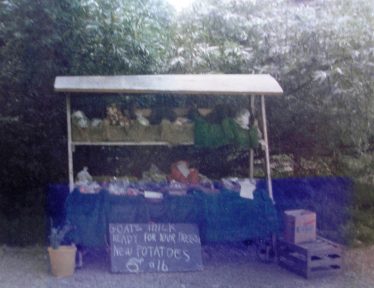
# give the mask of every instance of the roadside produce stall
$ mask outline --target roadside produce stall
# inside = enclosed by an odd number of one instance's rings
[[[76,244],[91,247],[104,246],[107,242],[108,223],[194,223],[198,225],[202,240],[207,242],[236,241],[263,238],[279,231],[279,222],[274,204],[271,181],[268,138],[266,120],[265,96],[280,96],[283,91],[275,79],[268,75],[149,75],[127,76],[58,76],[55,82],[55,91],[66,94],[67,123],[68,131],[69,187],[70,193],[66,202],[66,218],[76,227],[71,236]],[[104,183],[94,180],[86,169],[74,170],[74,156],[75,148],[81,146],[116,146],[121,147],[137,145],[195,145],[201,147],[216,147],[226,145],[235,145],[249,151],[249,177],[245,179],[224,178],[216,182],[206,179],[184,161],[171,163],[171,173],[166,177],[155,167],[139,181],[128,179],[113,179]],[[71,98],[90,93],[103,95],[127,95],[132,98],[141,95],[193,95],[200,98],[206,95],[221,95],[229,97],[250,97],[250,107],[243,107],[232,118],[226,117],[213,124],[207,120],[210,111],[198,107],[194,111],[175,108],[165,120],[151,109],[133,109],[132,113],[122,110],[119,102],[107,106],[105,119],[88,119],[82,111],[73,110]],[[253,181],[254,159],[255,151],[259,151],[264,158],[266,181],[266,186],[258,189]],[[260,121],[252,116],[256,114],[256,96],[260,96]]]

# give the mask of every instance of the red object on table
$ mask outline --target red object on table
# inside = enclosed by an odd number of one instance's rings
[[[198,184],[199,182],[199,173],[197,169],[193,168],[190,169],[187,161],[180,161],[173,163],[171,166],[171,171],[170,178],[179,182],[186,184]]]

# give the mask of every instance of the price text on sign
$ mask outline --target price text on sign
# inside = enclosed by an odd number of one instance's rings
[[[132,273],[143,272],[165,272],[202,270],[201,245],[198,229],[195,224],[184,224],[180,223],[176,224],[168,223],[166,224],[152,223],[150,224],[109,224],[109,232],[111,251],[111,271]]]

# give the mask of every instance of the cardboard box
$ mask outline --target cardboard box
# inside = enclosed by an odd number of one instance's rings
[[[284,213],[284,239],[289,242],[295,244],[312,241],[316,241],[316,213],[314,212],[302,209],[297,210],[286,210]]]

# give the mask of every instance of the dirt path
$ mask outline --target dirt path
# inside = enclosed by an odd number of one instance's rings
[[[336,276],[330,276],[319,279],[306,280],[285,270],[274,264],[265,264],[256,260],[254,251],[241,244],[235,246],[221,245],[204,247],[204,270],[199,272],[158,274],[154,273],[136,274],[110,274],[109,265],[103,252],[97,251],[86,256],[84,268],[77,271],[72,277],[57,279],[50,275],[48,258],[45,248],[40,247],[24,248],[18,248],[0,247],[0,288],[23,288],[27,287],[44,288],[79,288],[107,288],[118,287],[145,288],[149,287],[156,288],[168,287],[179,288],[201,287],[208,288],[261,287],[278,288],[317,287],[328,288],[333,287],[352,288],[361,287],[370,288],[374,287],[374,247],[347,251],[345,255],[345,264],[344,272]]]

